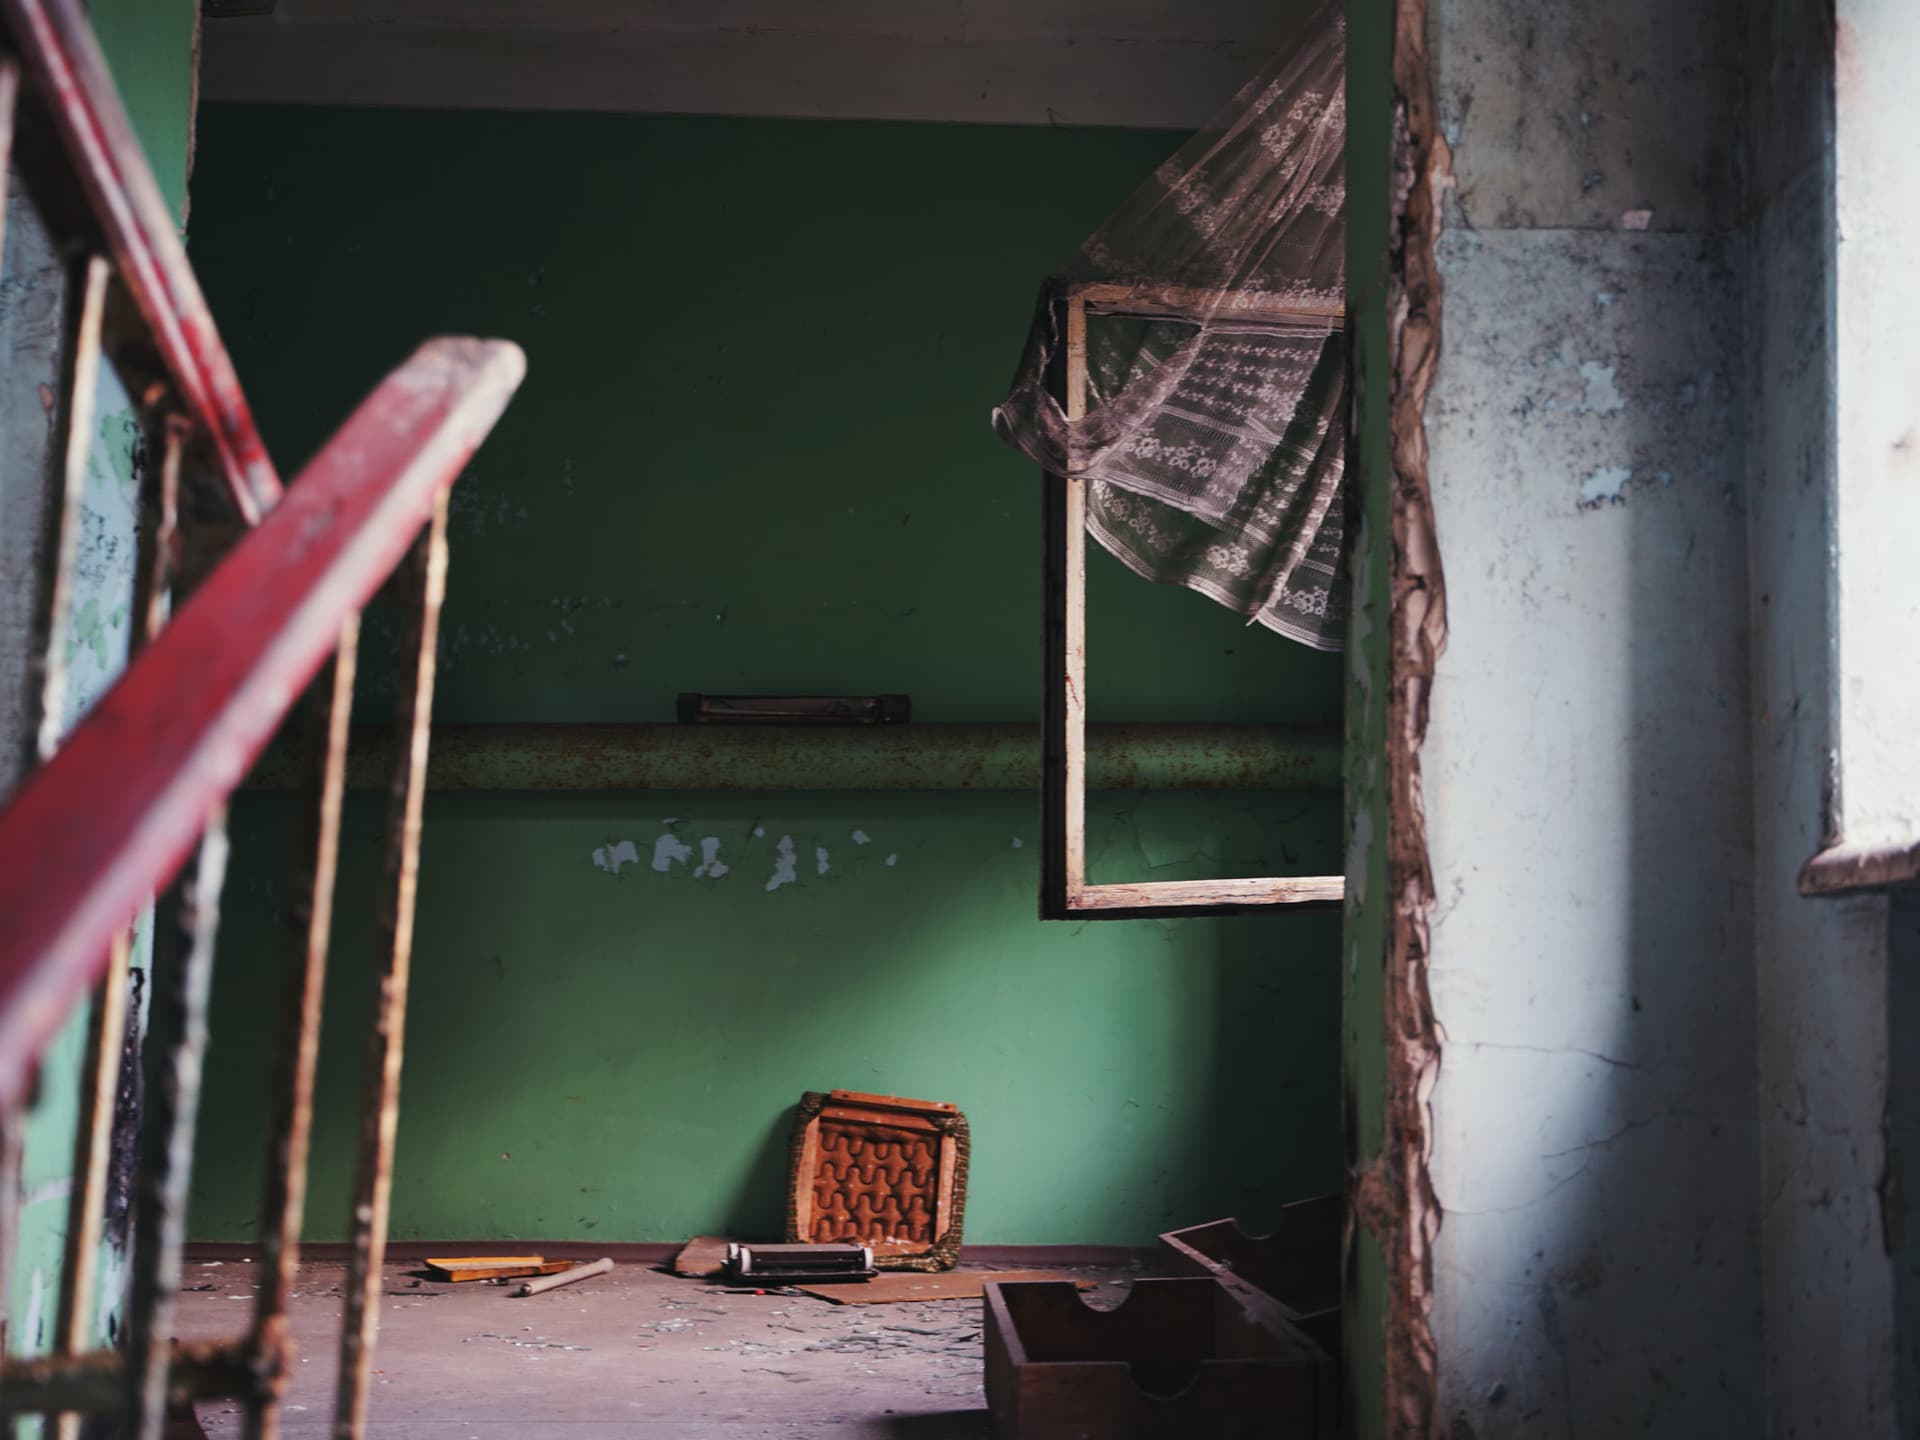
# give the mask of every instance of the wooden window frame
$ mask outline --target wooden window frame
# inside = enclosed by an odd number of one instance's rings
[[[1344,901],[1343,875],[1089,884],[1086,878],[1086,726],[1085,481],[1076,475],[1046,475],[1044,576],[1045,580],[1041,883],[1040,907],[1042,919],[1148,918],[1170,915],[1224,914],[1277,906],[1329,908]],[[1065,337],[1064,408],[1070,423],[1084,418],[1087,398],[1086,338],[1088,313],[1197,320],[1224,312],[1251,320],[1318,319],[1342,328],[1344,314],[1257,293],[1075,282],[1062,288],[1058,298]]]

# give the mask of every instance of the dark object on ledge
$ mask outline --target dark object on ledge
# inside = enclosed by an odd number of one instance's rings
[[[946,1271],[956,1265],[961,1244],[969,1150],[968,1122],[953,1104],[837,1090],[805,1093],[796,1112],[786,1236],[790,1243],[844,1243],[869,1247],[880,1270]]]
[[[1236,1220],[1226,1219],[1162,1234],[1159,1238],[1163,1269],[1170,1275],[1217,1278],[1230,1289],[1249,1289],[1276,1302],[1292,1321],[1333,1356],[1341,1353],[1340,1307],[1343,1206],[1339,1194],[1304,1200],[1284,1207],[1274,1231],[1261,1237],[1247,1234]]]
[[[729,1246],[726,1273],[733,1281],[757,1286],[774,1287],[804,1284],[834,1284],[866,1281],[878,1274],[871,1249],[857,1244],[734,1244]]]
[[[912,717],[910,697],[901,693],[870,696],[719,696],[686,691],[677,697],[677,717],[681,724],[784,724],[891,725],[908,723]]]
[[[985,1299],[986,1387],[996,1440],[1255,1440],[1318,1440],[1333,1433],[1335,1394],[1330,1356],[1283,1318],[1269,1301],[1250,1305],[1213,1279],[1146,1279],[1113,1311],[1087,1307],[1071,1283],[988,1284]]]

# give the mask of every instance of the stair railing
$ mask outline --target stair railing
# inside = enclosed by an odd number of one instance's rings
[[[113,1415],[133,1440],[159,1440],[170,1409],[218,1396],[244,1403],[251,1437],[275,1437],[293,1358],[286,1314],[298,1260],[360,611],[398,571],[410,630],[402,650],[374,1020],[368,1041],[334,1435],[364,1434],[387,1228],[439,614],[447,568],[447,496],[465,461],[490,431],[524,374],[524,357],[507,341],[432,339],[376,388],[284,493],[162,200],[76,0],[0,0],[0,174],[11,169],[70,266],[48,464],[55,493],[39,690],[38,764],[0,812],[0,1298],[16,1248],[23,1106],[48,1043],[80,1004],[91,1015],[53,1353],[0,1361],[0,1418],[41,1413],[69,1440],[85,1415]],[[182,1343],[173,1338],[219,906],[227,858],[226,799],[311,684],[302,870],[287,956],[255,1313],[246,1333],[226,1341]],[[96,377],[103,356],[135,399],[155,462],[145,466],[133,654],[116,682],[65,736],[65,657]],[[127,1008],[130,926],[179,877],[177,934],[144,1042],[157,1080],[140,1120],[130,1294],[122,1348],[90,1344]],[[239,538],[169,619],[195,506],[210,482]]]

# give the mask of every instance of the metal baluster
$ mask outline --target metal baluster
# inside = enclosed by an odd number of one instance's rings
[[[85,1352],[92,1320],[116,1099],[126,1025],[132,935],[123,931],[111,945],[107,972],[93,994],[85,1063],[81,1073],[80,1115],[75,1138],[75,1171],[70,1192],[53,1353],[70,1356]],[[58,1415],[53,1432],[58,1440],[77,1440],[81,1416],[70,1412]]]
[[[229,850],[224,806],[210,818],[180,904],[180,955],[154,993],[147,1048],[161,1058],[143,1129],[126,1370],[126,1440],[159,1440],[164,1425],[188,1194],[207,1033],[207,1011],[220,900]]]
[[[76,1133],[74,1181],[69,1199],[54,1354],[71,1356],[85,1353],[90,1347],[108,1181],[112,1169],[114,1134],[122,1058],[127,1037],[132,931],[117,936],[110,951],[108,970],[94,992]],[[185,426],[171,419],[162,425],[163,452],[160,466],[150,470],[143,491],[143,562],[133,613],[137,619],[129,659],[165,625]],[[69,1412],[56,1417],[55,1440],[79,1440],[82,1416]]]
[[[401,682],[387,839],[388,858],[382,918],[384,946],[362,1103],[353,1222],[353,1249],[346,1299],[339,1381],[333,1430],[336,1440],[363,1440],[386,1245],[418,870],[419,845],[429,745],[437,637],[447,566],[447,496],[443,491],[412,564],[417,593],[406,660],[412,670]]]
[[[7,1106],[0,1114],[0,1362],[10,1359],[12,1352],[11,1316],[13,1275],[20,1233],[21,1192],[26,1105]],[[11,1436],[13,1412],[0,1406],[0,1435]]]
[[[56,510],[53,576],[45,617],[46,641],[37,752],[43,764],[57,749],[65,730],[68,670],[65,649],[92,432],[104,307],[112,272],[108,261],[96,256],[79,261],[73,285],[80,302],[69,307],[70,327],[64,349],[59,408],[60,502]]]
[[[16,58],[0,56],[0,245],[4,244],[6,211],[10,203],[6,190],[6,182],[11,166],[11,157],[19,89],[19,66]]]
[[[294,907],[295,937],[288,956],[262,1226],[263,1250],[253,1338],[258,1362],[268,1387],[249,1398],[247,1432],[250,1440],[277,1440],[290,1346],[285,1311],[296,1278],[307,1185],[315,1070],[319,1046],[345,780],[347,748],[356,665],[359,622],[357,616],[343,625],[338,650],[319,680],[310,706],[307,737],[309,772],[303,836],[302,895]]]

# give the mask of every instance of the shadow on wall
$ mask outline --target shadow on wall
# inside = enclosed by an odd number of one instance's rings
[[[797,1105],[789,1105],[767,1129],[766,1137],[754,1152],[718,1232],[730,1236],[774,1236],[785,1240],[786,1206],[792,1162],[792,1141]]]

